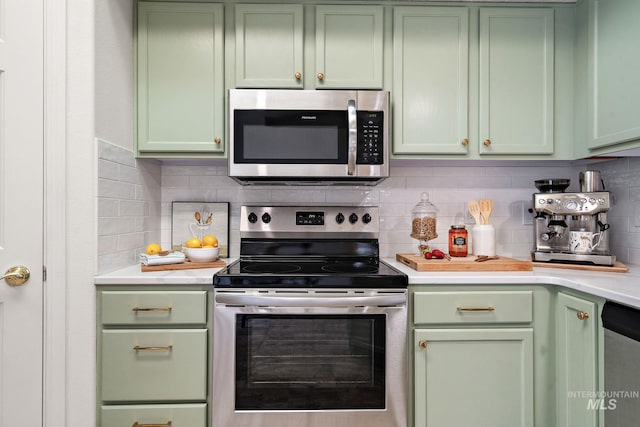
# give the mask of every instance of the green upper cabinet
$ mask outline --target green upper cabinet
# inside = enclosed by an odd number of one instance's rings
[[[479,101],[479,140],[481,154],[553,154],[554,150],[554,10],[550,8],[480,8]]]
[[[223,8],[222,4],[195,3],[139,2],[138,7],[137,52],[137,149],[139,157],[168,157],[185,155],[198,156],[224,153],[224,137],[223,22]]]
[[[469,76],[469,9],[464,7],[408,7],[394,7],[393,65],[394,154],[467,154],[469,141]]]
[[[302,4],[236,4],[235,9],[235,58],[235,87],[240,88],[303,88],[304,57],[303,28],[304,17]]]
[[[640,143],[617,147],[612,145],[640,139],[640,42],[640,27],[637,20],[640,15],[640,2],[636,0],[619,0],[613,1],[589,0],[587,17],[588,21],[588,101],[588,149],[608,148],[605,152],[612,152],[622,149],[639,147]]]
[[[313,16],[313,5],[291,4],[236,4],[235,9],[235,87],[239,88],[348,89],[381,89],[383,84],[383,8],[379,6],[352,6],[348,5],[316,6]],[[315,35],[307,33],[309,40],[305,40],[305,18],[312,29],[315,15]]]
[[[573,9],[566,7],[466,7],[401,6],[394,8],[393,62],[394,154],[399,157],[472,158],[500,157],[505,159],[532,158],[549,159],[570,158],[573,153],[573,68],[574,18]],[[559,150],[553,143],[556,138],[567,140],[566,146]]]
[[[383,37],[384,33],[383,8],[379,6],[337,6],[316,6],[316,37],[315,84],[316,88],[355,89],[383,89]]]

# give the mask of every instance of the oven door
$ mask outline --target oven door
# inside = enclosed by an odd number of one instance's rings
[[[407,425],[406,316],[406,290],[347,290],[331,291],[295,290],[215,290],[214,318],[213,426],[350,426],[356,425],[381,426],[403,426]]]

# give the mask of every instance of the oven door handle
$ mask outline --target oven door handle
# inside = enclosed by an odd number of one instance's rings
[[[215,300],[216,303],[232,305],[257,306],[282,307],[339,307],[362,306],[391,306],[406,305],[406,295],[397,295],[361,297],[314,297],[254,296],[231,294],[217,294]]]

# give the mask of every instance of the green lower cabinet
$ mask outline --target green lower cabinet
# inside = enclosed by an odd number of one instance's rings
[[[600,425],[601,412],[597,400],[593,397],[601,388],[602,384],[600,378],[602,372],[600,368],[599,333],[602,329],[600,323],[600,311],[596,302],[560,292],[557,301],[557,351],[558,361],[557,365],[558,379],[558,427],[596,427]]]
[[[207,427],[207,404],[202,404],[181,404],[159,405],[119,405],[103,406],[99,414],[102,427],[142,427],[146,426],[165,427]]]
[[[476,425],[496,427],[534,427],[534,369],[533,328],[493,328],[489,329],[415,329],[414,334],[414,391],[414,427],[466,427]]]

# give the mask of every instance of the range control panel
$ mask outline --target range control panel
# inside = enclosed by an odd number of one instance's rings
[[[591,193],[540,193],[534,194],[534,210],[538,212],[543,212],[548,214],[567,215],[593,215],[602,212],[607,212],[610,208],[610,192],[593,192]]]
[[[267,235],[277,233],[293,234],[298,233],[322,233],[343,235],[356,233],[362,235],[369,235],[376,238],[379,231],[379,216],[377,207],[349,206],[313,206],[309,207],[299,206],[241,206],[240,230],[241,236],[249,232],[253,235],[262,234]]]

